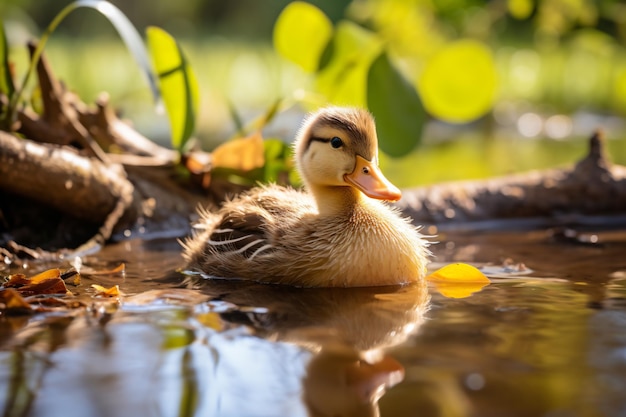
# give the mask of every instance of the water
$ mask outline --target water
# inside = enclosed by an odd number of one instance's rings
[[[626,416],[626,231],[574,231],[473,234],[442,234],[433,249],[436,256],[432,269],[451,262],[468,262],[485,268],[493,283],[464,298],[448,298],[433,285],[367,289],[294,289],[241,282],[208,281],[176,272],[181,263],[178,244],[174,240],[122,242],[82,261],[85,266],[101,270],[126,262],[126,274],[84,276],[80,287],[70,288],[87,307],[71,310],[59,309],[37,316],[0,317],[0,408],[4,416],[495,416]],[[113,299],[93,298],[92,282],[107,286],[118,284],[125,294],[120,304]]]

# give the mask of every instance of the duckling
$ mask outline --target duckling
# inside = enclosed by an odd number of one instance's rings
[[[423,280],[429,255],[428,242],[408,218],[402,218],[398,210],[387,205],[384,201],[398,201],[401,196],[401,191],[386,179],[378,167],[378,141],[373,116],[363,108],[325,107],[309,115],[298,132],[294,144],[295,161],[306,191],[300,191],[276,185],[260,186],[224,203],[217,213],[202,212],[195,235],[183,243],[183,255],[189,269],[197,270],[210,277],[252,280],[258,282],[306,287],[350,287],[399,285]]]

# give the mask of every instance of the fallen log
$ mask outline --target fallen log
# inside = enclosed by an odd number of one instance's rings
[[[181,236],[190,231],[190,217],[199,203],[210,204],[210,197],[194,192],[193,187],[186,187],[177,177],[176,164],[179,158],[178,152],[160,146],[146,138],[119,119],[109,107],[107,97],[102,95],[94,111],[66,89],[54,76],[43,55],[37,64],[37,73],[43,99],[43,111],[41,116],[27,107],[18,109],[18,124],[14,127],[20,135],[0,130],[0,246],[9,247],[14,253],[40,259],[47,259],[96,250],[110,238],[121,239],[130,237]],[[9,103],[0,96],[0,106]]]
[[[92,222],[103,223],[120,199],[124,200],[125,210],[131,210],[128,215],[136,217],[136,207],[131,206],[133,186],[127,178],[123,167],[118,164],[104,164],[98,159],[82,156],[73,148],[51,144],[43,144],[20,138],[6,132],[0,131],[0,187],[3,191],[27,197],[61,211]]]
[[[596,132],[590,140],[589,154],[571,168],[542,170],[483,180],[453,182],[406,190],[397,206],[417,224],[434,225],[439,229],[474,230],[525,228],[588,225],[608,227],[626,224],[626,167],[612,164],[606,154],[601,132]]]

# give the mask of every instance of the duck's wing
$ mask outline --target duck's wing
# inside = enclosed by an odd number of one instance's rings
[[[245,213],[233,212],[224,215],[221,221],[215,226],[206,243],[216,253],[240,254],[246,258],[251,259],[262,253],[273,249],[265,226],[268,220],[260,213]]]
[[[308,195],[290,189],[274,186],[261,189],[235,200],[228,202],[221,211],[223,217],[214,225],[207,241],[213,252],[219,254],[240,254],[245,258],[252,260],[257,256],[267,254],[276,249],[276,245],[285,231],[299,223],[302,216],[314,210],[314,204]]]

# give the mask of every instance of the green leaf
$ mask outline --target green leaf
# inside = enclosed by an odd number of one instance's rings
[[[316,80],[317,90],[325,96],[328,101],[338,105],[348,105],[366,107],[367,74],[372,62],[380,52],[382,44],[379,38],[371,32],[349,21],[343,21],[338,24],[331,43],[324,53],[322,69],[318,73]]]
[[[315,6],[305,2],[295,1],[286,6],[278,17],[274,27],[273,40],[275,49],[285,58],[295,63],[309,73],[318,70],[320,58],[332,35],[333,30],[332,23],[324,13]]]
[[[146,31],[148,47],[151,55],[154,67],[159,79],[161,91],[170,122],[172,144],[175,149],[182,150],[188,140],[194,132],[199,97],[197,80],[182,50],[174,38],[162,29],[155,27],[148,27]]]
[[[236,137],[240,137],[245,135],[245,128],[244,123],[238,111],[232,101],[228,100],[227,104],[228,106],[228,110],[231,120],[235,127]]]
[[[15,90],[11,73],[9,61],[9,54],[8,45],[3,23],[0,19],[0,94],[4,94],[7,98],[11,98],[15,92]],[[12,123],[10,107],[0,105],[0,129],[9,131]]]
[[[291,146],[278,139],[268,139],[264,141],[264,151],[265,161],[263,177],[263,181],[275,183],[276,182],[287,182],[291,170],[293,169],[292,150]]]
[[[8,97],[11,97],[15,90],[11,74],[9,62],[9,53],[7,40],[3,22],[0,19],[0,93],[4,94]]]
[[[156,78],[151,68],[147,51],[140,35],[132,23],[121,10],[114,5],[107,1],[101,0],[79,0],[68,6],[73,8],[86,7],[95,9],[108,19],[118,33],[145,76],[149,84],[155,102],[159,105],[161,99]]]
[[[492,109],[496,98],[497,88],[497,71],[492,52],[485,44],[471,39],[463,39],[448,44],[434,55],[427,63],[421,75],[419,82],[419,88],[426,110],[431,114],[439,119],[454,123],[466,123],[483,116]]]
[[[367,106],[375,117],[379,139],[379,146],[382,151],[391,156],[398,157],[408,154],[420,141],[426,115],[419,97],[415,89],[392,64],[387,54],[382,52],[370,67],[367,82]]]

